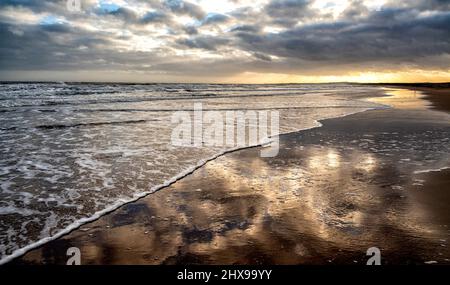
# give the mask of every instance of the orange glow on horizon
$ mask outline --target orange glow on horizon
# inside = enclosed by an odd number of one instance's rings
[[[267,73],[261,73],[245,72],[237,76],[230,77],[226,82],[229,83],[318,83],[341,82],[370,83],[409,83],[428,82],[433,83],[450,82],[450,70],[446,71],[434,71],[415,70],[411,71],[387,72],[355,72],[343,73],[343,75],[299,75],[289,74]]]
[[[450,70],[445,71],[439,70],[427,70],[362,72],[342,71],[342,75],[301,75],[297,74],[244,72],[239,74],[228,76],[194,76],[187,74],[161,74],[142,71],[129,71],[81,70],[79,71],[22,71],[18,73],[12,73],[7,76],[4,76],[3,80],[8,81],[15,81],[19,80],[26,81],[53,81],[76,82],[113,82],[136,83],[209,83],[252,84],[315,83],[349,82],[360,83],[420,83],[424,82],[437,83],[450,82]]]

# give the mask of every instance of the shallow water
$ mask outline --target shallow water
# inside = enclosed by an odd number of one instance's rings
[[[121,205],[158,189],[202,164],[206,160],[234,147],[181,147],[172,145],[170,138],[174,125],[171,121],[173,113],[180,110],[192,111],[195,103],[203,103],[203,110],[277,110],[280,114],[280,132],[285,133],[319,126],[318,120],[341,116],[381,106],[375,103],[364,101],[359,98],[383,92],[379,88],[346,84],[300,85],[213,85],[169,84],[137,85],[99,84],[34,83],[30,84],[0,84],[0,258],[3,263],[12,256],[23,253],[23,248],[62,234],[75,227]]]

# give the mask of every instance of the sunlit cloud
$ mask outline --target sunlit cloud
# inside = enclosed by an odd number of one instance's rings
[[[363,0],[263,0],[259,1],[241,0],[190,0],[146,0],[82,0],[80,12],[67,9],[67,1],[0,1],[0,31],[1,35],[0,80],[92,80],[113,81],[120,77],[122,81],[246,82],[253,83],[300,82],[383,82],[450,81],[450,5],[447,1],[431,0],[417,0],[408,2]]]

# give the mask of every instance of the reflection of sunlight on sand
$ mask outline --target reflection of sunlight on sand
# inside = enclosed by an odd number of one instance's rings
[[[309,167],[321,171],[328,167],[335,168],[339,167],[340,163],[340,158],[338,153],[333,149],[329,149],[325,156],[322,152],[319,152],[309,158]]]
[[[419,109],[423,110],[428,108],[430,103],[424,99],[425,96],[419,91],[404,89],[386,89],[386,94],[389,96],[382,97],[378,97],[370,98],[369,101],[382,104],[391,106],[398,109]]]
[[[370,172],[377,168],[377,163],[376,159],[373,154],[368,153],[364,155],[362,155],[361,160],[354,166],[358,169],[364,170],[368,172]]]
[[[340,174],[339,168],[341,160],[339,153],[333,149],[326,151],[319,149],[317,150],[310,150],[311,154],[308,160],[308,168],[294,167],[275,167],[268,165],[262,160],[252,161],[250,167],[258,172],[250,176],[242,176],[237,180],[232,178],[227,174],[235,172],[225,168],[215,169],[221,177],[229,177],[225,179],[228,189],[241,189],[245,192],[248,188],[252,189],[257,188],[256,193],[266,198],[267,202],[265,213],[259,213],[253,217],[252,223],[254,226],[246,229],[247,238],[259,239],[267,235],[267,230],[264,226],[263,220],[268,216],[273,218],[280,217],[279,221],[273,225],[275,229],[279,226],[288,227],[301,233],[306,223],[299,223],[300,220],[309,222],[308,228],[313,230],[316,236],[326,240],[332,237],[337,237],[331,224],[337,226],[351,224],[356,227],[360,226],[363,219],[363,213],[357,210],[349,211],[339,216],[334,215],[330,210],[333,206],[331,198],[334,194],[328,191],[327,185],[313,185],[304,174],[305,172],[312,173],[317,178],[333,176],[337,181]],[[374,163],[369,156],[368,161]]]
[[[352,150],[349,157],[343,157],[339,150],[332,148],[309,147],[304,150],[305,162],[297,161],[289,163],[254,159],[245,162],[249,167],[243,167],[243,160],[224,157],[219,161],[205,165],[205,171],[219,180],[221,184],[216,186],[223,190],[203,189],[195,194],[207,195],[207,198],[195,199],[187,198],[188,210],[179,211],[176,202],[157,208],[158,216],[173,218],[173,224],[163,223],[163,236],[142,236],[134,233],[130,242],[130,233],[126,230],[122,233],[116,231],[110,235],[116,245],[131,244],[151,248],[153,253],[161,259],[176,255],[178,247],[183,246],[186,251],[199,255],[214,256],[217,262],[231,263],[235,262],[235,258],[243,254],[242,249],[257,244],[262,252],[271,253],[280,264],[292,262],[292,251],[296,252],[299,258],[311,258],[317,251],[302,238],[305,234],[343,249],[352,249],[356,243],[363,248],[370,245],[371,240],[384,239],[380,235],[378,227],[389,225],[407,232],[419,232],[429,231],[418,225],[415,218],[407,215],[395,205],[384,207],[382,195],[364,181],[354,181],[351,177],[357,173],[370,176],[376,169],[379,163],[373,154]],[[211,232],[211,240],[183,241],[183,227],[194,223],[194,230]],[[375,225],[368,226],[367,210],[379,211]],[[280,248],[280,239],[293,242],[292,248]],[[407,212],[422,211],[416,206],[408,206]],[[182,221],[186,211],[191,215],[190,221]],[[154,202],[149,208],[156,207]],[[349,160],[351,164],[342,164]],[[160,241],[164,237],[166,244]]]
[[[340,162],[339,159],[339,155],[332,149],[331,148],[328,152],[327,156],[328,162],[328,166],[333,167],[339,167]]]
[[[355,149],[345,153],[339,149],[311,146],[298,151],[295,159],[276,159],[266,160],[255,157],[244,159],[238,156],[226,156],[205,165],[202,169],[203,176],[210,177],[213,182],[202,184],[201,189],[189,184],[189,178],[142,201],[142,213],[133,213],[138,219],[124,222],[120,220],[121,212],[116,212],[118,223],[101,236],[90,237],[81,231],[74,232],[83,240],[82,255],[86,262],[103,260],[105,248],[114,248],[112,263],[155,264],[165,261],[174,262],[184,262],[177,259],[187,253],[193,256],[208,256],[208,264],[245,262],[246,251],[252,249],[270,256],[278,264],[301,262],[331,248],[339,248],[343,250],[354,250],[359,247],[366,249],[375,241],[380,242],[376,245],[384,248],[384,227],[391,227],[399,231],[413,234],[431,232],[425,225],[416,221],[427,214],[417,201],[410,203],[409,199],[397,198],[404,190],[380,189],[370,183],[381,163],[374,154]],[[109,223],[114,224],[114,214]]]

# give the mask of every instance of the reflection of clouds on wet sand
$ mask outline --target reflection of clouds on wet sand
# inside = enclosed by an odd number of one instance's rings
[[[348,143],[338,144],[334,147],[326,147],[311,143],[300,147],[295,139],[286,139],[279,157],[268,159],[259,158],[258,149],[240,151],[220,158],[207,164],[204,168],[179,182],[136,203],[128,205],[90,225],[88,232],[76,231],[63,239],[81,248],[84,263],[144,264],[203,263],[267,263],[288,264],[293,263],[364,262],[366,249],[373,246],[381,247],[383,253],[406,252],[413,261],[424,254],[435,255],[431,248],[442,234],[435,225],[426,223],[428,213],[404,187],[412,178],[399,171],[389,158],[355,147],[347,147]],[[45,247],[28,255],[27,260],[39,260],[39,251],[47,251]]]

